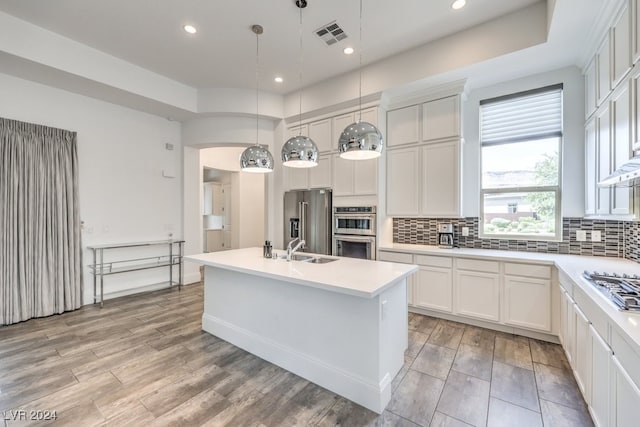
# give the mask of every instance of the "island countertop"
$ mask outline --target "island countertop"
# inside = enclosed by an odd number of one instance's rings
[[[287,261],[283,259],[267,259],[262,256],[262,248],[254,247],[249,248],[184,256],[185,260],[205,265],[284,281],[340,293],[367,298],[373,298],[399,280],[406,277],[418,270],[418,266],[405,264],[303,253],[303,254],[334,258],[338,260],[324,264],[317,264],[301,261]],[[275,251],[281,254],[285,251]]]

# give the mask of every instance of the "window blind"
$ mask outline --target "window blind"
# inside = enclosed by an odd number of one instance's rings
[[[486,100],[480,102],[481,109],[481,143],[485,146],[562,136],[562,85],[557,85]]]

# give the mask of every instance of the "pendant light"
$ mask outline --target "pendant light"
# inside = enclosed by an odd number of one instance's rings
[[[298,168],[307,168],[317,166],[318,154],[318,149],[315,143],[311,138],[302,135],[302,126],[300,125],[298,135],[287,140],[283,145],[281,153],[284,166]],[[302,42],[303,38],[302,19],[302,9],[307,6],[307,0],[297,0],[295,4],[299,8],[300,24],[300,63],[299,78],[300,82],[299,97],[299,121],[301,125],[302,117],[302,71],[303,47]]]
[[[338,143],[340,155],[341,158],[353,160],[363,160],[376,158],[380,156],[383,149],[384,143],[382,134],[373,124],[362,121],[362,22],[362,0],[360,0],[360,31],[359,35],[360,39],[359,68],[359,117],[357,121],[347,126],[340,135]]]
[[[259,122],[259,110],[258,112],[259,91],[259,35],[263,33],[263,27],[259,25],[252,25],[251,30],[256,36],[256,140],[255,144],[244,150],[240,158],[240,166],[242,171],[254,173],[268,173],[273,171],[274,160],[270,152],[259,144],[258,140]]]

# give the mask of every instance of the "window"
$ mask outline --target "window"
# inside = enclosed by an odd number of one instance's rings
[[[561,240],[560,211],[560,158],[562,138],[562,85],[558,85],[481,101],[480,108],[481,170],[480,237],[537,240]]]

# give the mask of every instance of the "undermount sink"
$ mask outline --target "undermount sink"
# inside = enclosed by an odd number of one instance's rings
[[[291,260],[319,264],[324,264],[332,262],[337,260],[336,258],[332,258],[312,256],[303,254],[296,253],[291,256]]]

